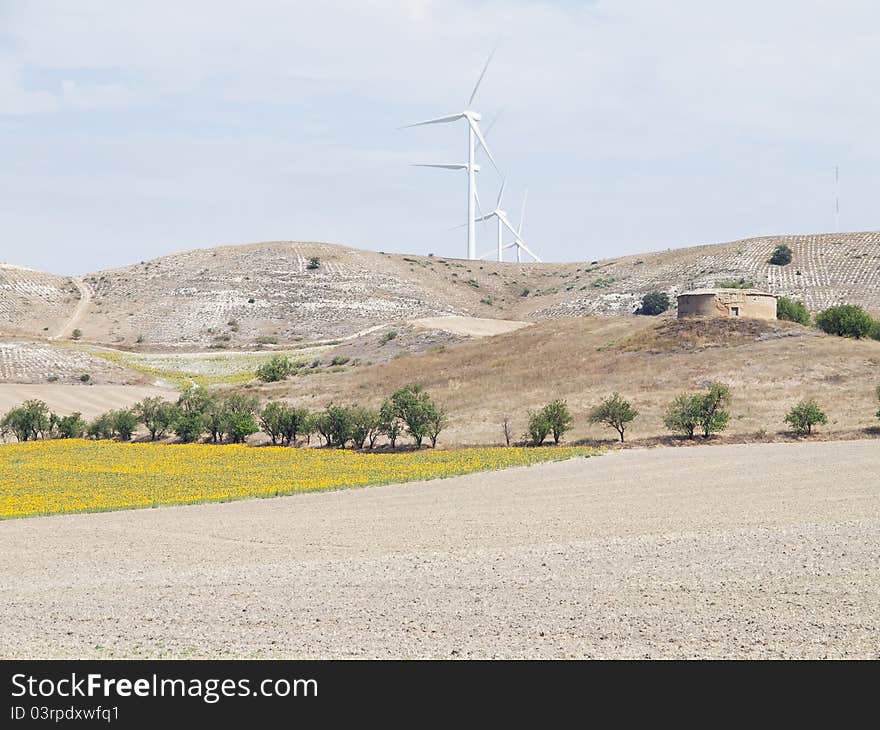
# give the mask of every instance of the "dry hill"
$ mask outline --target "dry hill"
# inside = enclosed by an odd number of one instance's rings
[[[308,371],[278,384],[250,386],[264,398],[282,398],[316,410],[329,402],[379,405],[382,396],[411,381],[424,385],[450,412],[450,427],[441,439],[444,444],[499,443],[502,417],[509,416],[517,439],[525,432],[527,413],[555,398],[566,398],[577,420],[570,438],[611,438],[614,432],[586,423],[589,409],[615,390],[631,400],[640,413],[630,432],[633,439],[667,435],[662,422],[665,407],[678,392],[698,389],[715,380],[729,384],[734,397],[730,433],[772,437],[786,429],[783,418],[788,409],[804,396],[817,398],[829,414],[830,423],[820,431],[858,433],[878,426],[875,389],[880,383],[880,342],[847,340],[789,323],[748,320],[680,320],[670,317],[586,317],[542,323],[486,339],[437,346],[426,352],[375,363]],[[322,356],[325,366],[334,351]]]
[[[5,290],[0,319],[2,333],[43,337],[58,329],[68,335],[75,323],[89,342],[144,349],[187,348],[237,348],[346,338],[382,325],[446,315],[536,321],[588,314],[631,314],[642,294],[657,288],[673,294],[688,288],[710,286],[726,279],[745,279],[757,287],[800,298],[813,312],[835,303],[852,302],[880,312],[880,232],[758,238],[591,262],[559,264],[519,264],[369,252],[329,244],[278,242],[195,250],[89,275],[81,281],[10,267],[0,268],[0,285]],[[782,267],[767,264],[772,249],[783,242],[795,251],[792,264]],[[309,268],[312,257],[319,259],[317,268]]]

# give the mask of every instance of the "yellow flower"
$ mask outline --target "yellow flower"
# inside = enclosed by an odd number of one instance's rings
[[[533,448],[497,447],[393,453],[366,453],[318,448],[249,447],[241,445],[130,443],[79,440],[51,440],[0,445],[0,518],[218,501],[397,482],[422,480],[591,455],[598,452],[582,447]]]

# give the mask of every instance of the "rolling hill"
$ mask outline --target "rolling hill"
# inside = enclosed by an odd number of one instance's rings
[[[45,337],[81,329],[84,341],[127,348],[152,349],[250,348],[261,345],[344,340],[391,323],[453,315],[511,320],[540,321],[593,314],[631,314],[643,293],[657,288],[673,294],[687,289],[713,285],[723,279],[744,279],[763,289],[799,298],[813,311],[846,301],[880,312],[880,231],[758,238],[580,263],[518,264],[372,252],[323,243],[270,242],[189,251],[73,279],[5,265],[0,268],[0,328],[3,334]],[[793,263],[780,268],[766,262],[778,243],[788,244],[794,251]]]

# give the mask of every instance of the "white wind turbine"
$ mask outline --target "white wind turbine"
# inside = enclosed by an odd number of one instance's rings
[[[445,169],[464,169],[468,172],[467,228],[468,240],[467,259],[476,259],[475,220],[475,210],[477,203],[477,199],[475,173],[479,170],[479,165],[475,161],[476,144],[477,140],[497,171],[498,167],[490,151],[478,124],[482,118],[481,114],[470,108],[495,52],[493,50],[484,66],[469,98],[465,110],[461,112],[431,119],[405,126],[405,128],[441,123],[449,123],[465,119],[468,125],[468,162],[464,164],[422,164],[416,166],[435,167]]]
[[[521,209],[521,213],[519,223],[514,234],[515,238],[513,242],[504,247],[507,248],[515,247],[517,262],[521,262],[521,251],[525,251],[529,255],[537,262],[541,263],[541,259],[528,248],[525,244],[522,237],[522,229],[523,229],[528,190],[526,190],[524,194]]]
[[[494,210],[487,214],[475,220],[479,221],[488,220],[493,217],[497,220],[497,261],[503,261],[503,254],[504,250],[515,247],[516,249],[517,262],[521,262],[521,250],[525,252],[537,262],[542,260],[525,245],[522,236],[522,229],[524,220],[527,191],[524,195],[519,225],[514,229],[507,216],[507,212],[501,207],[506,181],[503,181]],[[503,244],[504,228],[514,235],[514,241],[508,245]],[[489,252],[480,257],[482,258],[493,252]]]

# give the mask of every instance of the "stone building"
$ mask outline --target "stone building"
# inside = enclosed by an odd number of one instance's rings
[[[677,313],[679,318],[692,317],[741,317],[770,320],[776,320],[776,295],[752,289],[701,289],[682,293],[677,297],[678,305]]]

